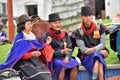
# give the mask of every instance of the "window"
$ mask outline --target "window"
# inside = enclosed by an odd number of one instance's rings
[[[38,15],[37,9],[37,5],[28,5],[26,6],[28,11],[29,16],[34,15]]]
[[[0,14],[3,15],[7,15],[7,7],[6,3],[0,3]]]

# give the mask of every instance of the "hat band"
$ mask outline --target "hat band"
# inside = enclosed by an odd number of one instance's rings
[[[52,19],[48,21],[51,22],[61,20],[60,18],[56,19]]]

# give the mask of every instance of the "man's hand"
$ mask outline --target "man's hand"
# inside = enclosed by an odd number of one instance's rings
[[[69,54],[72,50],[68,48],[66,48],[61,51],[63,55],[64,54]]]
[[[95,48],[91,48],[87,49],[88,50],[84,53],[89,55],[92,54],[95,50]]]
[[[69,59],[67,58],[65,58],[64,57],[63,62],[68,63],[69,63]]]
[[[99,51],[105,58],[108,57],[108,52],[105,50],[101,50]]]

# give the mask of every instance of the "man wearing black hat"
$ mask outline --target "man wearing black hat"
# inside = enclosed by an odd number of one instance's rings
[[[99,26],[94,23],[96,22],[93,22],[93,13],[91,7],[87,6],[85,6],[81,8],[81,17],[82,23],[78,29],[74,32],[75,34],[75,36],[74,36],[76,40],[77,45],[79,48],[79,53],[82,63],[83,67],[84,65],[86,69],[90,72],[92,76],[92,80],[105,80],[105,72],[106,64],[104,60],[104,58],[108,56],[108,52],[106,48],[105,47],[105,40],[106,42],[105,38],[106,36],[105,31],[103,27],[103,25],[99,25]]]
[[[50,28],[46,34],[41,38],[42,42],[46,42],[47,37],[50,36],[52,39],[51,45],[52,47],[55,51],[53,57],[52,63],[50,64],[54,65],[50,67],[51,71],[54,71],[55,69],[55,74],[57,75],[57,79],[60,80],[76,80],[76,79],[78,72],[78,63],[75,59],[71,58],[71,54],[72,52],[71,48],[72,44],[71,43],[70,38],[67,32],[60,29],[62,28],[61,25],[60,21],[61,19],[58,14],[59,13],[51,13],[53,14],[49,14],[49,20]]]

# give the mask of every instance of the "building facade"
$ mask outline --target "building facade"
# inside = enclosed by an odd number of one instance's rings
[[[62,21],[62,25],[64,26],[68,26],[70,30],[71,28],[72,27],[77,26],[80,21],[79,16],[80,11],[82,6],[87,5],[91,6],[95,14],[96,19],[97,18],[101,17],[100,18],[104,16],[104,18],[108,17],[113,18],[115,18],[117,14],[120,14],[120,0],[114,0],[116,1],[112,0],[13,0],[13,17],[16,18],[20,15],[24,13],[31,15],[29,16],[33,15],[37,15],[40,16],[41,19],[48,20],[48,14],[51,13],[57,12],[61,15],[59,16],[63,19]],[[7,0],[0,0],[0,15],[5,16],[7,16]]]
[[[14,15],[13,13],[14,17],[17,17],[22,14],[25,13],[29,14],[29,16],[33,15],[37,15],[41,17],[43,19],[47,19],[47,16],[50,12],[51,14],[51,0],[19,0],[21,1],[17,0],[13,0],[13,11]]]
[[[106,16],[108,16],[113,19],[114,18],[118,15],[116,14],[120,14],[120,0],[114,0],[116,1],[112,0],[105,0],[105,4],[106,12]]]
[[[13,17],[16,18],[20,15],[26,13],[27,15],[28,13],[30,17],[32,15],[36,15],[40,16],[41,19],[48,20],[48,14],[56,12],[60,14],[60,16],[62,19],[62,25],[65,26],[78,26],[76,25],[79,21],[80,22],[78,14],[80,13],[81,7],[82,6],[84,5],[84,0],[19,0],[21,1],[17,0],[13,0],[12,2],[13,6]],[[0,3],[7,3],[7,0],[4,1],[4,2],[1,0],[0,1]],[[7,11],[6,14],[7,16]],[[6,8],[7,10],[7,7]]]

